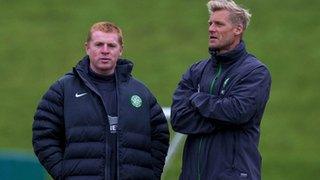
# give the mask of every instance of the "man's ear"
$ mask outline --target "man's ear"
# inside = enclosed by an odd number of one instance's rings
[[[120,55],[121,57],[124,49],[123,45],[121,45]]]
[[[242,34],[244,29],[243,26],[244,25],[239,25],[241,24],[237,25],[234,29],[235,36],[236,35],[241,35]]]
[[[85,41],[84,46],[85,50],[88,55],[88,43],[86,42]]]

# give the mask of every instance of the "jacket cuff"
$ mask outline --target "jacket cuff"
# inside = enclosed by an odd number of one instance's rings
[[[59,180],[62,179],[62,161],[60,161],[60,162],[53,166],[50,171],[49,173],[55,180]]]

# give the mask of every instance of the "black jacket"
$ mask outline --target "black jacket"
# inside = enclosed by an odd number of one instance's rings
[[[82,180],[86,179],[95,180],[110,179],[110,168],[109,143],[106,137],[109,130],[107,115],[101,96],[90,81],[88,74],[89,58],[86,56],[72,71],[61,78],[50,87],[43,97],[39,104],[34,117],[33,130],[33,145],[35,153],[42,164],[54,179],[59,179]],[[127,179],[160,179],[164,164],[169,144],[169,134],[166,119],[162,111],[155,98],[151,93],[143,84],[132,77],[131,72],[133,65],[130,61],[121,59],[117,61],[116,72],[116,87],[118,103],[118,115],[119,119],[117,132],[118,160],[118,179],[124,180]]]
[[[201,61],[193,65],[183,76],[174,94],[172,108],[171,123],[174,130],[188,135],[184,149],[182,172],[180,176],[180,180],[227,180],[247,179],[256,180],[260,179],[261,158],[258,150],[258,146],[260,133],[260,124],[264,109],[269,96],[271,80],[269,72],[265,65],[264,65],[253,56],[247,53],[244,43],[242,41],[236,48],[230,52],[221,55],[217,55],[213,53],[210,59]]]

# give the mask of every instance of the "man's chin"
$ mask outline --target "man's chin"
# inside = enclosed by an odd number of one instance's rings
[[[212,51],[217,51],[218,49],[218,47],[217,46],[209,45],[209,50]]]
[[[219,47],[219,44],[218,43],[210,42],[208,44],[210,48],[211,48],[215,49]]]

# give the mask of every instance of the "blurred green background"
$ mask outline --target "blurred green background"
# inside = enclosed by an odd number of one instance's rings
[[[84,42],[89,28],[94,22],[107,20],[114,22],[123,29],[124,34],[125,50],[124,57],[131,59],[135,64],[133,75],[145,83],[153,92],[162,106],[171,106],[171,96],[181,76],[192,63],[208,57],[207,48],[208,35],[207,30],[208,13],[206,7],[207,0],[118,0],[65,1],[59,0],[51,1],[31,0],[27,1],[21,0],[0,0],[0,75],[1,79],[0,94],[0,149],[16,149],[32,153],[31,136],[31,128],[35,109],[40,98],[52,83],[73,67],[84,54]],[[244,37],[248,50],[264,62],[270,69],[273,81],[270,99],[262,123],[260,148],[263,158],[262,174],[264,179],[280,180],[287,179],[316,179],[320,177],[320,145],[318,140],[320,123],[320,96],[319,89],[320,49],[319,51],[320,33],[320,1],[316,0],[305,1],[301,0],[275,0],[261,1],[238,0],[237,2],[250,9],[253,15],[251,23]],[[168,180],[178,179],[181,163],[181,147],[163,179]]]

